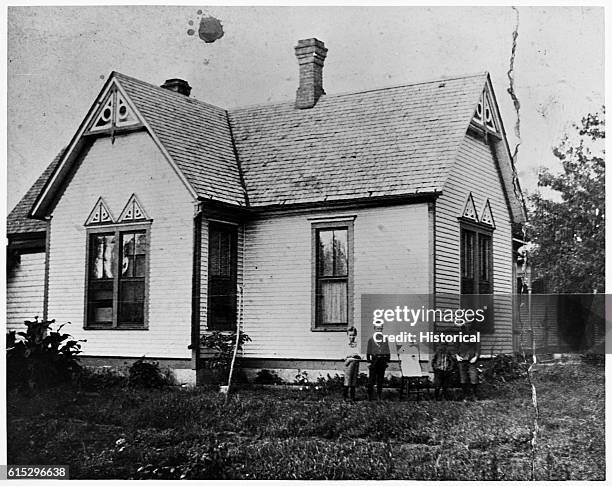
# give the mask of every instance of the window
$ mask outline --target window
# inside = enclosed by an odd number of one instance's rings
[[[344,330],[351,325],[352,317],[352,264],[351,259],[352,222],[332,226],[324,223],[313,225],[313,244],[314,260],[313,283],[314,306],[313,311],[314,316],[313,329],[324,330]]]
[[[87,263],[86,328],[98,329],[137,329],[146,328],[146,305],[149,225],[138,225],[88,228]]]
[[[478,308],[485,307],[485,325],[481,328],[482,332],[493,332],[493,301],[491,297],[483,297],[493,293],[492,240],[492,234],[490,229],[482,228],[478,225],[462,223],[460,248],[461,258],[461,285],[462,303],[462,308]]]
[[[210,222],[208,235],[209,241],[208,292],[208,330],[230,331],[236,329],[237,307],[237,243],[238,229],[234,225],[215,222]]]
[[[461,294],[487,294],[492,293],[492,262],[491,233],[484,230],[468,227],[462,227],[461,232]]]

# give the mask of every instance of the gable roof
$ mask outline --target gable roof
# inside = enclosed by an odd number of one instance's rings
[[[232,144],[232,138],[226,111],[220,108],[163,88],[146,83],[119,73],[113,74],[130,99],[191,185],[198,196],[203,199],[214,199],[228,204],[245,205],[245,197]]]
[[[123,92],[153,137],[195,197],[202,200],[215,200],[229,205],[255,208],[336,202],[348,200],[436,194],[441,192],[485,86],[492,90],[487,73],[339,95],[323,95],[311,109],[298,109],[290,102],[226,110],[113,71],[97,102],[113,83]],[[71,160],[64,152],[52,163],[13,211],[25,218],[35,202],[39,208],[42,197],[54,197],[47,187],[58,183]],[[513,189],[513,172],[509,150],[501,171],[515,219],[522,219]],[[95,103],[75,138],[82,134],[87,121],[96,108]],[[31,222],[19,222],[13,217],[13,229],[22,224],[25,230]]]
[[[294,102],[232,110],[229,112],[236,145],[251,206],[278,205],[439,192],[443,186],[459,146],[465,134],[486,81],[486,74],[470,76],[342,95],[322,96],[314,107],[306,110],[295,109]]]

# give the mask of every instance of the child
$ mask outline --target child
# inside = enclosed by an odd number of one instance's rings
[[[382,334],[383,330],[382,324],[375,324],[373,334],[368,341],[367,346],[367,359],[370,363],[369,368],[368,384],[367,388],[368,400],[373,400],[373,394],[374,386],[376,386],[377,396],[378,401],[382,400],[382,394],[385,371],[390,360],[390,349],[387,340],[380,342],[380,336],[376,340],[373,335]]]
[[[343,397],[346,399],[350,395],[351,400],[355,401],[355,390],[359,373],[359,363],[361,360],[361,356],[356,352],[357,345],[356,340],[357,334],[357,330],[353,325],[347,330],[348,342],[348,353],[344,362],[344,378]]]
[[[473,400],[477,399],[477,388],[479,379],[478,374],[478,368],[477,363],[479,356],[478,350],[476,346],[469,344],[462,343],[456,356],[458,364],[461,385],[463,392],[463,401],[467,400],[468,396]]]
[[[436,400],[440,400],[440,390],[442,390],[442,394],[445,400],[448,400],[447,390],[452,368],[452,357],[450,352],[449,352],[446,344],[441,344],[437,349],[432,360],[432,367],[434,374],[434,394]]]

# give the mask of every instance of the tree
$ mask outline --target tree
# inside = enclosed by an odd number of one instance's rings
[[[560,161],[563,169],[560,173],[554,173],[549,170],[541,170],[538,179],[538,191],[528,197],[530,221],[527,227],[527,237],[537,245],[539,250],[531,257],[536,271],[548,284],[548,290],[557,293],[600,293],[605,291],[605,164],[604,160],[605,118],[605,107],[600,113],[589,114],[581,120],[580,125],[574,125],[575,133],[565,136],[558,147],[552,151]]]

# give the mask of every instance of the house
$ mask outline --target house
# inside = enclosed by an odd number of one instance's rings
[[[340,367],[347,326],[360,321],[360,295],[390,293],[450,295],[465,293],[513,294],[515,283],[512,242],[513,226],[525,220],[524,206],[489,74],[485,73],[339,95],[324,94],[322,72],[327,50],[316,38],[298,41],[299,87],[294,101],[227,110],[193,99],[188,82],[173,78],[158,87],[113,71],[75,134],[7,218],[12,267],[8,276],[8,327],[13,328],[35,314],[70,322],[69,333],[87,341],[82,348],[90,363],[117,364],[145,355],[175,369],[184,379],[193,378],[206,356],[196,344],[207,330],[234,330],[238,314],[252,342],[244,349],[243,367],[274,369],[336,370]],[[513,351],[513,306],[510,298],[495,307],[494,325],[482,338],[482,345],[497,352]],[[237,313],[238,288],[242,288],[241,313]]]

